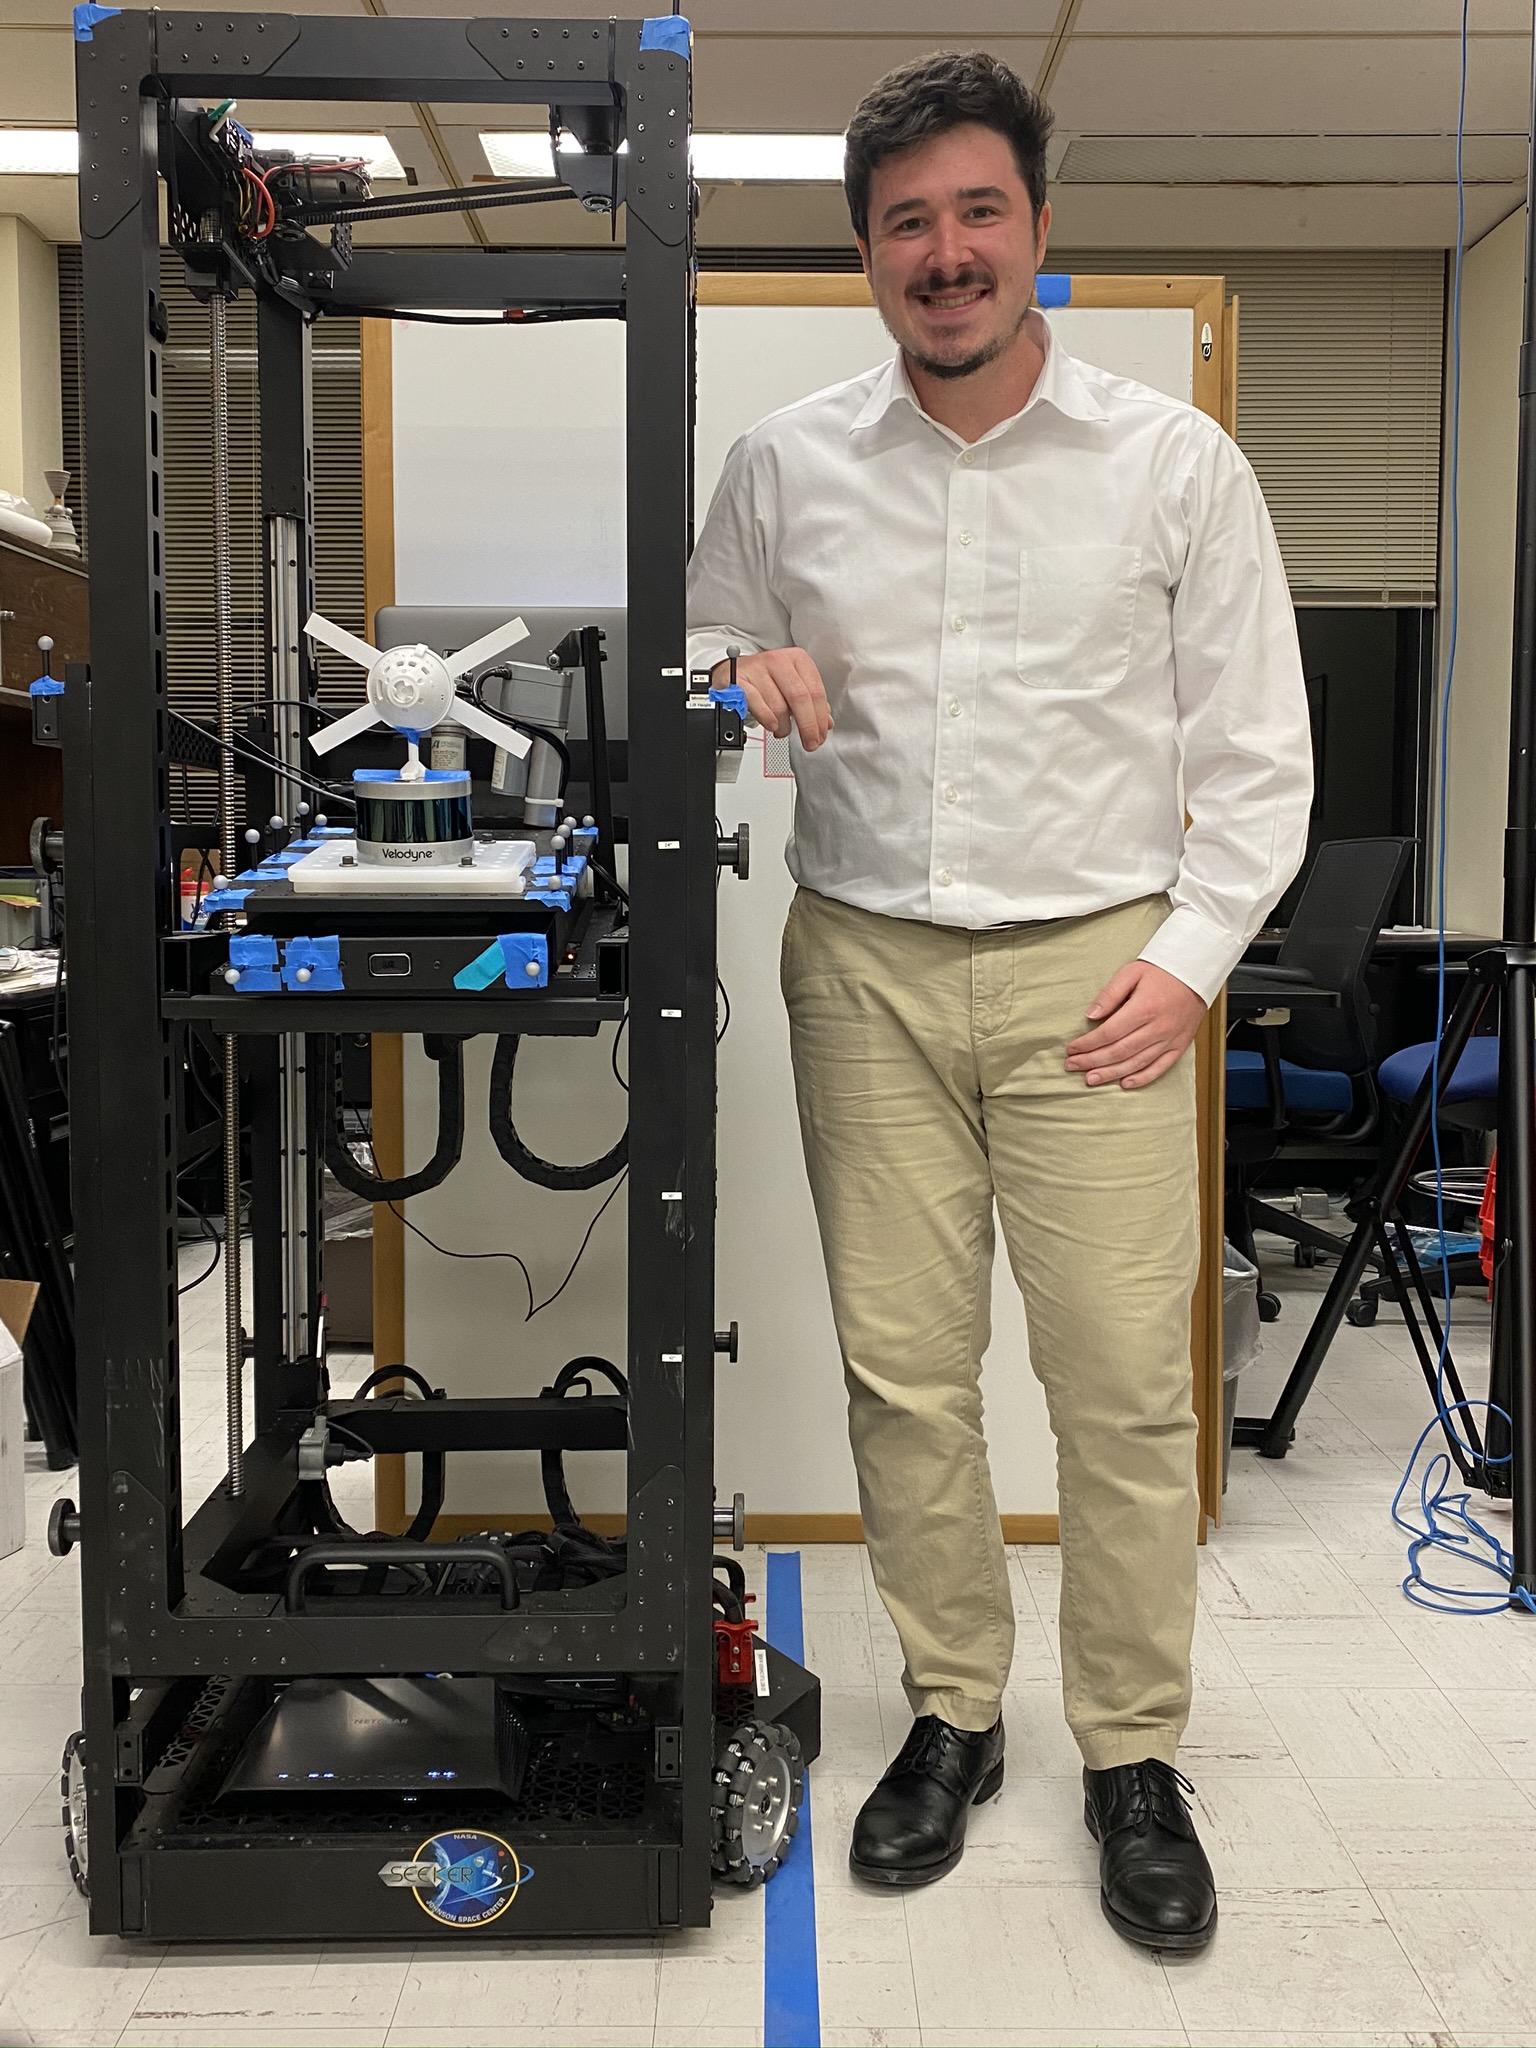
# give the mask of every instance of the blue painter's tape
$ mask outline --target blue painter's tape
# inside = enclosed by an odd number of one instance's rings
[[[763,2048],[821,2048],[810,1777],[806,1772],[798,1830],[788,1856],[765,1888],[764,2013]],[[799,1663],[804,1660],[800,1553],[771,1551],[767,1558],[767,1639],[779,1650]]]
[[[339,935],[312,938],[294,937],[287,941],[284,951],[282,979],[285,987],[294,992],[329,992],[342,990],[344,986],[339,964]],[[304,980],[298,979],[302,969],[305,974]]]
[[[29,686],[29,696],[36,698],[56,697],[64,693],[64,684],[62,680],[45,675],[34,680]]]
[[[1070,274],[1039,274],[1036,279],[1036,296],[1038,305],[1043,309],[1053,309],[1068,306],[1072,298],[1072,278]]]
[[[238,972],[239,980],[231,985],[237,993],[254,993],[275,992],[280,988],[279,955],[275,938],[267,934],[235,934],[229,940],[229,965]]]
[[[454,975],[454,987],[469,992],[479,992],[489,987],[502,976],[506,965],[500,942],[494,942]]]
[[[106,5],[92,4],[92,0],[83,0],[83,4],[77,4],[73,9],[74,39],[78,42],[88,42],[93,40],[94,30],[99,23],[122,12],[120,8]]]
[[[209,892],[202,898],[202,910],[211,915],[240,909],[251,891],[245,887],[232,886],[222,890]]]
[[[715,705],[732,710],[744,719],[748,714],[748,705],[744,689],[739,685],[727,685],[711,688],[709,692],[710,699]]]
[[[686,57],[690,56],[691,40],[691,25],[687,17],[679,15],[648,18],[643,21],[639,45],[641,52],[652,49],[669,50]]]
[[[504,961],[508,988],[545,988],[549,981],[549,956],[546,938],[540,933],[518,932],[500,935],[499,946]]]
[[[556,875],[559,870],[559,861],[553,856],[540,856],[535,859],[530,870],[531,874],[536,877],[547,877]]]
[[[525,901],[567,911],[571,908],[571,895],[569,890],[556,886],[545,886],[540,888],[528,890],[525,894]]]

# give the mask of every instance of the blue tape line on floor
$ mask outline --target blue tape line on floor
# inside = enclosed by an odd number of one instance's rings
[[[765,1887],[764,2048],[820,2048],[821,2039],[812,1840],[810,1771],[806,1773],[798,1832],[788,1858]],[[800,1555],[793,1552],[768,1554],[766,1635],[775,1648],[798,1662],[804,1661]]]

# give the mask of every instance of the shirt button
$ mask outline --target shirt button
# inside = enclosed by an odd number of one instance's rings
[[[947,887],[951,885],[953,878],[949,870],[941,870],[936,878],[940,886]]]
[[[963,547],[969,547],[973,541],[973,536],[969,531],[959,533],[958,538],[959,544]]]
[[[960,717],[962,712],[962,707],[959,701],[952,699],[948,706],[948,715],[954,718]]]
[[[975,460],[974,450],[967,448],[961,454],[959,459],[962,465],[969,467],[973,465]]]
[[[966,618],[962,615],[956,615],[952,620],[953,627],[956,632],[962,632],[966,629],[967,623]]]
[[[943,793],[945,802],[949,804],[954,804],[958,799],[958,790],[953,786],[947,786]]]

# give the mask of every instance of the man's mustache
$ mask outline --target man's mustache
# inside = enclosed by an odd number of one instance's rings
[[[973,268],[966,268],[950,279],[934,272],[908,288],[908,295],[912,297],[964,290],[974,287],[991,287],[995,281],[990,274]]]

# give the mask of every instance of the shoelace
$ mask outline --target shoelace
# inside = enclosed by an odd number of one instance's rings
[[[1154,1819],[1181,1834],[1190,1826],[1188,1800],[1195,1793],[1192,1783],[1174,1767],[1156,1759],[1150,1759],[1134,1767],[1135,1774],[1128,1800],[1128,1821],[1139,1830]]]

